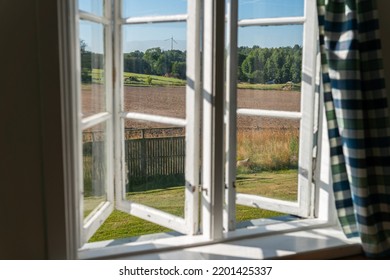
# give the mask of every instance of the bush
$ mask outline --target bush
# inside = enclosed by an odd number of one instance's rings
[[[153,80],[151,76],[147,76],[146,81],[147,84],[150,85],[152,84],[152,80]]]

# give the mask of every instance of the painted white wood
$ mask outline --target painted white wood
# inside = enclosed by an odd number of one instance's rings
[[[202,189],[201,198],[202,220],[202,230],[203,234],[206,238],[211,239],[212,223],[211,219],[212,211],[211,207],[212,177],[213,170],[212,161],[212,137],[213,97],[212,93],[213,81],[212,77],[213,75],[213,67],[212,63],[213,53],[213,38],[212,34],[213,26],[213,1],[204,1],[203,30],[204,30],[203,41],[203,93],[202,91],[203,99],[203,121],[202,125],[203,129],[202,162]]]
[[[66,242],[66,259],[77,259],[77,250],[81,243],[79,212],[80,210],[78,200],[79,193],[77,187],[80,176],[79,171],[79,157],[80,153],[79,146],[79,135],[80,125],[78,117],[79,116],[77,95],[68,93],[77,93],[77,86],[79,79],[77,72],[77,55],[78,49],[76,48],[78,41],[76,34],[77,27],[76,16],[77,10],[75,1],[58,1],[59,8],[58,12],[59,22],[59,49],[60,69],[62,120],[62,129],[63,127],[62,139],[63,147],[62,154],[64,158],[64,184],[66,236],[66,241],[56,240],[59,242]]]
[[[114,95],[113,80],[113,36],[112,32],[113,28],[111,19],[113,15],[112,6],[112,0],[106,0],[107,3],[104,5],[105,9],[104,13],[106,18],[110,24],[105,26],[104,29],[105,34],[104,38],[105,48],[105,78],[106,112],[110,112],[110,119],[106,122],[106,126],[107,134],[106,132],[107,164],[107,174],[106,191],[107,199],[113,206],[114,202],[114,137],[114,125],[112,116],[113,108]]]
[[[120,205],[116,205],[118,209],[127,213],[156,224],[172,229],[175,231],[185,234],[188,234],[189,230],[184,219],[182,218],[154,208],[141,204],[129,201],[121,201]]]
[[[113,144],[114,138],[113,131],[112,114],[107,112],[112,112],[113,108],[113,98],[112,69],[113,65],[112,61],[113,57],[112,52],[112,33],[111,18],[112,14],[111,7],[111,0],[106,0],[104,14],[103,18],[81,11],[78,12],[79,19],[85,19],[105,24],[103,31],[104,44],[105,74],[105,85],[106,105],[105,112],[101,112],[85,118],[81,119],[81,131],[102,123],[106,124],[106,137],[105,142],[106,148],[106,152],[104,165],[107,171],[105,180],[106,202],[102,208],[96,211],[94,215],[87,220],[84,219],[83,179],[82,175],[80,175],[80,220],[82,224],[82,238],[81,242],[84,243],[90,238],[113,211],[114,199],[114,175]],[[81,108],[81,85],[79,81],[78,87],[79,115],[82,115]],[[78,59],[78,73],[80,73],[80,53]],[[82,152],[79,163],[82,174]],[[76,49],[79,50],[79,41]],[[81,138],[79,145],[82,145]],[[80,151],[83,151],[81,146]]]
[[[188,122],[184,119],[175,118],[149,114],[130,112],[126,112],[122,113],[122,118],[137,120],[148,121],[158,123],[167,124],[181,127],[185,127],[187,123]]]
[[[122,38],[122,20],[121,16],[122,12],[122,0],[115,0],[114,5],[114,72],[114,112],[114,126],[115,144],[114,148],[115,154],[114,153],[115,161],[115,187],[116,205],[118,205],[124,200],[126,191],[125,180],[126,175],[125,164],[125,149],[124,145],[125,141],[124,136],[124,120],[122,116],[124,105],[123,83],[122,79],[123,75],[123,61]]]
[[[225,202],[223,222],[225,231],[230,231],[235,229],[236,223],[236,194],[235,183],[236,179],[237,139],[237,80],[237,52],[238,40],[237,36],[238,6],[238,0],[229,0],[227,3],[227,24],[228,32],[226,32],[227,37],[226,40],[227,44],[226,49],[226,100],[225,104],[226,146],[225,180]]]
[[[249,194],[237,193],[236,196],[236,204],[243,205],[256,208],[264,209],[289,214],[296,215],[300,214],[299,206],[298,202],[293,202],[270,198],[254,195]]]
[[[307,1],[305,3],[305,17],[289,18],[259,19],[247,20],[238,22],[240,26],[259,25],[274,25],[297,24],[303,24],[303,44],[302,67],[301,106],[300,112],[294,112],[267,110],[247,109],[238,109],[237,114],[244,115],[292,119],[300,120],[300,136],[298,168],[298,203],[289,203],[281,200],[258,197],[258,199],[251,195],[241,194],[237,194],[237,203],[249,206],[254,205],[266,209],[297,215],[301,217],[313,217],[314,192],[313,175],[313,147],[314,113],[315,79],[315,75],[317,51],[316,31],[317,27],[316,20],[316,6],[315,1]]]
[[[202,196],[202,212],[203,234],[213,240],[222,239],[223,227],[224,180],[224,119],[224,52],[225,46],[224,37],[225,7],[224,1],[206,1],[204,4],[204,38],[203,42],[204,46],[203,57],[203,150],[202,183],[203,187]]]
[[[301,119],[303,113],[299,112],[282,111],[272,110],[254,109],[250,109],[240,108],[242,109],[237,109],[237,114],[242,115],[252,116],[267,117],[279,118],[294,119]]]
[[[96,23],[100,23],[105,25],[109,25],[110,24],[110,20],[107,18],[107,14],[105,15],[106,17],[102,17],[95,14],[80,10],[79,11],[79,18],[83,20],[86,20],[91,21]],[[106,9],[107,9],[109,5],[105,5]],[[107,2],[110,1],[112,0],[107,0]]]
[[[198,190],[193,188],[199,185],[199,141],[196,137],[199,133],[200,119],[199,121],[200,106],[199,87],[200,63],[195,61],[199,59],[200,52],[199,47],[199,38],[200,34],[199,29],[199,1],[192,1],[189,6],[190,19],[188,23],[187,56],[187,74],[188,78],[187,91],[187,114],[186,119],[177,118],[134,112],[123,112],[123,83],[121,78],[123,74],[122,29],[125,24],[132,24],[187,21],[187,15],[148,17],[121,19],[121,0],[116,0],[115,5],[115,33],[114,37],[115,43],[114,48],[116,53],[115,62],[116,75],[115,76],[115,117],[116,145],[115,149],[116,173],[116,207],[121,210],[138,217],[157,224],[167,227],[179,232],[187,234],[197,234],[199,229],[198,220],[198,199],[199,195]],[[185,219],[170,214],[148,206],[128,201],[125,199],[126,191],[125,179],[124,142],[124,119],[129,119],[154,122],[182,127],[186,127],[186,167],[186,177],[185,200]],[[193,78],[195,82],[190,82]]]
[[[106,242],[97,242],[86,244],[80,251],[79,257],[82,259],[110,259],[123,258],[127,259],[132,258],[139,259],[147,253],[151,259],[153,254],[156,258],[165,259],[162,254],[169,249],[168,254],[173,250],[177,251],[174,259],[185,259],[189,257],[185,253],[196,250],[201,247],[199,259],[208,259],[215,255],[222,255],[221,247],[215,248],[213,244],[220,246],[228,245],[233,242],[246,242],[245,246],[240,246],[250,251],[243,251],[243,258],[251,257],[247,253],[257,247],[261,248],[266,247],[273,252],[272,257],[277,257],[283,255],[284,250],[275,250],[275,248],[281,249],[281,244],[287,245],[286,251],[293,254],[299,251],[314,251],[319,249],[313,244],[321,244],[323,249],[331,247],[331,244],[325,244],[326,240],[333,239],[339,241],[338,245],[345,244],[359,244],[359,241],[355,239],[347,239],[340,230],[325,222],[317,219],[305,219],[286,222],[277,222],[273,221],[265,222],[264,225],[247,229],[241,229],[224,233],[224,242],[212,241],[201,236],[182,236],[153,240],[127,243],[115,246],[110,244],[113,240]],[[320,233],[316,235],[307,236],[308,231],[315,231]],[[298,237],[296,241],[290,238],[286,239],[290,235]],[[227,257],[233,252],[225,251],[223,255]]]
[[[305,11],[306,23],[304,24],[303,35],[302,75],[301,92],[301,107],[302,117],[300,125],[300,145],[299,164],[298,187],[298,200],[300,207],[300,216],[305,217],[314,216],[311,210],[314,203],[312,193],[314,192],[313,173],[313,152],[314,122],[314,118],[319,116],[314,116],[314,107],[316,72],[317,46],[317,21],[315,16],[317,8],[315,1],[305,1]]]
[[[111,114],[107,112],[101,112],[88,117],[82,119],[81,122],[81,126],[82,130],[85,130],[92,127],[104,122],[110,119],[111,118]]]
[[[269,26],[288,25],[297,25],[304,24],[307,18],[303,17],[287,17],[281,18],[283,17],[279,18],[267,18],[247,19],[243,19],[238,21],[238,26],[242,27],[251,26]]]
[[[74,128],[77,129],[76,136],[76,142],[78,154],[77,162],[74,163],[78,170],[77,184],[76,185],[77,190],[76,199],[78,206],[78,223],[79,235],[80,235],[78,247],[79,248],[83,245],[84,241],[84,229],[84,219],[83,188],[83,157],[82,136],[83,126],[81,118],[82,114],[81,87],[81,65],[80,42],[80,24],[79,11],[75,7],[75,22],[76,20],[75,29],[74,48],[76,51],[75,60],[75,70],[77,78],[76,81],[76,85],[75,108],[77,112],[76,116],[78,117],[78,125]]]
[[[187,14],[181,14],[179,15],[171,15],[155,16],[135,17],[131,17],[123,19],[122,22],[124,24],[138,24],[159,23],[164,23],[181,22],[185,22],[188,18]]]
[[[114,207],[112,202],[106,201],[100,208],[96,209],[97,211],[87,220],[86,221],[83,228],[83,243],[87,243],[88,241],[109,216],[112,212]]]
[[[188,1],[187,40],[187,63],[186,74],[187,78],[186,93],[186,147],[185,170],[186,187],[185,190],[185,218],[188,228],[189,234],[197,234],[199,231],[199,197],[200,175],[200,116],[201,94],[200,82],[201,76],[200,55],[200,37],[201,33],[200,28],[200,12],[201,0],[195,0],[193,1]]]

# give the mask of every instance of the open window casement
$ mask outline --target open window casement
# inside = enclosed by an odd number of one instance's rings
[[[312,210],[314,190],[313,173],[314,144],[313,140],[314,130],[313,126],[314,120],[314,104],[315,74],[316,66],[315,59],[317,51],[316,24],[316,8],[315,1],[304,1],[304,16],[294,17],[238,19],[237,1],[228,1],[227,42],[227,76],[226,111],[226,171],[225,175],[226,187],[226,205],[224,213],[224,229],[234,230],[236,226],[236,205],[241,205],[269,210],[297,216],[304,218],[313,217],[314,214]],[[301,85],[301,101],[300,110],[295,112],[279,110],[266,110],[250,108],[237,108],[237,41],[238,29],[249,27],[265,27],[290,26],[293,25],[301,25],[303,30],[302,76]],[[242,193],[236,190],[237,154],[237,116],[264,118],[274,118],[299,122],[299,141],[297,197],[295,201],[289,201],[253,194]]]
[[[79,139],[78,143],[79,157],[78,163],[79,169],[79,214],[81,233],[81,244],[86,243],[111,213],[114,207],[113,170],[113,97],[112,74],[113,70],[112,57],[112,36],[111,25],[112,11],[110,5],[105,5],[101,2],[90,9],[82,10],[81,8],[75,12],[76,18],[75,49],[79,50],[76,54],[79,77],[77,84],[78,97],[77,108],[79,114],[78,135]],[[101,49],[95,51],[94,47],[98,45]]]
[[[255,207],[306,218],[313,216],[313,164],[314,76],[316,51],[315,12],[316,7],[314,1],[304,1],[304,15],[298,17],[238,19],[239,0],[226,1],[227,14],[221,11],[225,11],[225,4],[218,1],[187,1],[187,11],[181,14],[144,15],[140,16],[128,15],[124,6],[135,5],[135,1],[115,0],[80,1],[76,13],[76,28],[77,70],[80,78],[77,83],[78,93],[77,111],[79,115],[78,132],[78,176],[80,188],[78,192],[81,246],[89,240],[115,208],[121,211],[186,235],[202,234],[210,239],[221,239],[224,231],[233,231],[237,226],[236,217],[236,205]],[[284,26],[301,25],[303,30],[302,79],[301,84],[300,111],[266,110],[255,108],[237,108],[237,47],[238,29],[250,26]],[[186,69],[185,116],[173,116],[145,107],[143,111],[128,100],[126,80],[132,78],[124,74],[124,59],[125,47],[137,27],[144,24],[161,29],[167,24],[186,25]],[[298,188],[296,202],[240,192],[236,190],[237,156],[237,118],[241,116],[269,117],[299,122]],[[163,127],[184,129],[185,133],[184,144],[180,144],[185,151],[185,169],[183,194],[180,198],[184,214],[173,213],[145,202],[136,194],[129,194],[131,174],[128,170],[137,168],[129,165],[129,158],[133,154],[127,140],[129,123],[159,128]],[[139,157],[140,170],[148,167],[143,154]],[[174,44],[172,35],[167,33],[167,40]],[[143,136],[137,149],[142,150]],[[226,68],[218,67],[226,63]]]
[[[188,13],[186,14],[127,17],[122,8],[125,3],[121,1],[116,1],[115,20],[115,39],[116,67],[117,71],[115,87],[116,91],[116,124],[115,131],[118,138],[115,151],[118,167],[116,177],[116,205],[118,209],[132,215],[184,234],[193,234],[198,233],[198,209],[199,163],[199,122],[200,118],[199,111],[199,81],[200,65],[196,61],[199,57],[199,11],[199,1],[188,1],[187,7]],[[127,33],[131,32],[133,28],[146,23],[157,28],[166,24],[179,24],[186,25],[187,31],[187,68],[186,73],[187,77],[186,96],[185,100],[186,106],[186,114],[184,118],[160,115],[153,111],[143,112],[131,106],[131,101],[128,107],[124,105],[126,97],[123,86],[123,47],[126,42]],[[174,127],[185,128],[185,165],[184,212],[182,217],[143,203],[142,199],[138,199],[134,196],[127,196],[127,181],[129,168],[126,158],[129,148],[125,146],[125,121],[143,122],[152,127]]]
[[[200,1],[188,1],[188,14],[148,17],[124,17],[123,2],[106,0],[90,6],[79,3],[79,9],[76,13],[77,39],[77,49],[81,49],[77,55],[78,67],[81,78],[78,82],[80,122],[80,143],[79,171],[81,175],[79,181],[80,188],[79,193],[80,206],[79,210],[81,234],[81,244],[87,242],[114,209],[114,186],[116,199],[115,208],[132,215],[184,234],[194,234],[199,232],[199,176],[200,160],[199,153],[200,141],[199,137],[200,121],[200,61]],[[186,23],[187,35],[187,59],[186,114],[185,118],[168,117],[154,113],[143,113],[124,106],[123,45],[125,38],[125,29],[144,23],[154,24],[169,23]],[[125,124],[128,120],[136,122],[147,122],[152,125],[185,128],[185,167],[184,216],[177,216],[133,199],[127,195],[128,182],[127,149],[125,142]],[[95,51],[104,54],[94,57],[92,49],[94,45],[104,45],[104,50]],[[88,104],[88,94],[95,104]],[[91,81],[99,84],[95,89]],[[81,33],[87,38],[79,37]],[[105,90],[100,89],[103,83]],[[87,10],[81,10],[85,5]],[[104,40],[102,44],[97,40]]]

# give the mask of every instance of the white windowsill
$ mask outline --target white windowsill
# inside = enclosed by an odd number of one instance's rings
[[[315,219],[307,219],[288,222],[271,223],[256,227],[239,230],[225,234],[223,241],[211,242],[201,236],[179,236],[145,241],[124,243],[116,246],[118,241],[99,242],[86,244],[79,252],[79,258],[84,259],[158,259],[162,260],[177,259],[187,260],[222,259],[273,259],[277,258],[300,259],[320,259],[339,258],[358,254],[362,252],[359,238],[347,239],[338,227]]]

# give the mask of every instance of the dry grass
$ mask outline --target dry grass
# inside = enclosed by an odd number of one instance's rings
[[[244,166],[238,166],[238,173],[255,172],[266,170],[279,170],[296,168],[298,164],[299,134],[298,129],[279,129],[275,130],[269,129],[265,129],[261,130],[251,130],[239,131],[237,135],[237,156],[238,160],[249,159],[248,163]]]

